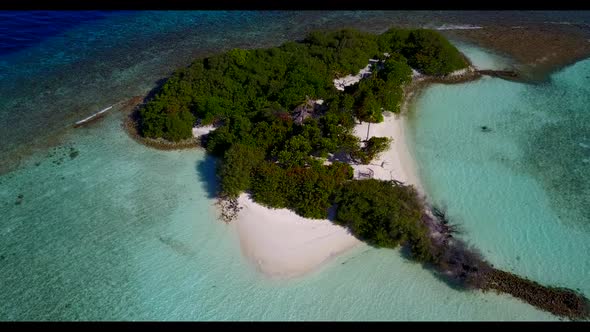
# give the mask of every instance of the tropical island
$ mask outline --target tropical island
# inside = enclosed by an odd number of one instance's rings
[[[414,77],[421,76],[420,82],[460,82],[477,78],[482,74],[503,75],[492,71],[481,73],[474,70],[467,59],[447,40],[435,31],[423,29],[391,29],[379,35],[347,29],[330,32],[312,32],[302,41],[288,42],[276,48],[247,50],[237,49],[194,61],[190,66],[176,71],[153,97],[134,114],[134,127],[145,143],[153,146],[186,147],[201,143],[209,153],[218,158],[219,196],[231,209],[239,209],[238,199],[247,193],[255,203],[274,209],[289,209],[303,218],[329,220],[344,227],[360,240],[377,247],[396,248],[403,245],[411,259],[421,263],[449,282],[464,287],[508,293],[551,313],[573,319],[589,318],[589,300],[573,290],[543,286],[535,282],[495,268],[478,253],[452,234],[457,230],[441,209],[430,205],[414,186],[393,177],[386,179],[362,171],[362,166],[371,164],[393,144],[390,136],[368,136],[370,125],[384,122],[386,117],[402,113],[404,103],[411,93]],[[366,126],[366,139],[358,134],[359,123]]]

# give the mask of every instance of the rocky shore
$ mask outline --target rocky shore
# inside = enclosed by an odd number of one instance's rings
[[[466,289],[479,289],[485,292],[491,290],[501,293],[509,294],[526,302],[540,309],[561,317],[565,317],[571,320],[582,320],[590,318],[590,301],[582,294],[571,289],[541,285],[536,282],[509,272],[498,269],[484,259],[482,255],[475,249],[470,247],[463,241],[453,236],[459,231],[456,225],[450,223],[444,211],[435,207],[428,207],[422,220],[430,231],[429,235],[431,239],[431,250],[437,262],[434,266],[435,271],[450,283],[458,285]]]
[[[229,223],[237,219],[239,214],[243,207],[238,202],[237,198],[219,197],[218,196],[216,205],[218,205],[220,209],[221,220],[225,222],[225,223]]]

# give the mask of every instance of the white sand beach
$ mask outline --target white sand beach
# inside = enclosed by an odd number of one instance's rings
[[[384,112],[384,121],[378,124],[365,122],[357,125],[354,129],[354,135],[364,140],[374,136],[379,137],[388,137],[392,139],[389,149],[385,151],[376,158],[368,165],[352,165],[355,171],[355,178],[359,178],[360,173],[373,173],[372,178],[384,180],[395,180],[416,186],[418,190],[422,190],[417,176],[414,161],[409,151],[405,137],[406,119],[403,117],[390,112]]]
[[[345,252],[361,243],[343,227],[334,224],[327,220],[306,219],[287,209],[270,209],[254,202],[246,194],[242,194],[237,201],[242,208],[235,221],[243,254],[265,275],[272,278],[291,278],[300,276],[315,270],[336,256]],[[374,178],[388,180],[392,178],[405,183],[419,186],[413,164],[404,136],[404,118],[399,118],[391,113],[386,112],[384,122],[377,124],[360,123],[355,129],[355,135],[363,139],[367,138],[367,127],[371,136],[382,136],[394,138],[389,148],[369,165],[353,165],[356,178],[359,171],[364,172],[372,168]]]
[[[352,236],[346,229],[327,220],[306,219],[287,209],[270,209],[256,203],[246,194],[242,194],[238,200],[241,209],[235,221],[243,254],[265,275],[272,278],[289,278],[301,276],[319,268],[322,264],[356,246],[362,242]],[[414,167],[414,162],[408,150],[405,137],[405,119],[390,112],[384,112],[384,122],[377,124],[362,123],[355,127],[354,134],[362,140],[368,139],[372,136],[389,137],[393,139],[388,150],[384,152],[369,165],[352,165],[355,171],[354,177],[358,179],[361,173],[372,173],[373,178],[385,180],[393,179],[416,186],[421,191]],[[347,86],[356,83],[370,74],[370,66],[372,61],[357,74],[333,80],[337,89],[342,90]],[[193,129],[194,136],[201,135],[213,129],[203,127]],[[413,80],[419,80],[424,76],[414,70]]]
[[[333,82],[337,90],[344,91],[346,86],[353,85],[357,83],[362,79],[371,75],[371,66],[379,60],[374,59],[370,59],[368,65],[360,70],[358,74],[354,75],[348,75],[344,77],[334,79]]]
[[[205,135],[218,128],[212,125],[207,125],[209,126],[197,126],[193,128],[192,129],[193,137],[197,138],[203,135]]]
[[[348,250],[361,243],[361,242],[351,235],[346,228],[334,224],[328,220],[322,220],[306,219],[287,209],[270,209],[256,203],[249,198],[247,194],[243,194],[237,199],[242,209],[234,222],[238,231],[242,252],[256,267],[259,271],[271,278],[291,278],[303,275],[316,269],[331,258]]]

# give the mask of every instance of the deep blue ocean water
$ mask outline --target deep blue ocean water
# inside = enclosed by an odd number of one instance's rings
[[[114,108],[105,119],[87,128],[73,129],[72,123],[115,103],[148,92],[177,67],[188,65],[193,58],[237,47],[266,47],[302,37],[311,29],[353,27],[378,33],[394,25],[431,27],[476,25],[485,26],[501,22],[546,22],[553,25],[590,23],[590,12],[344,12],[176,11],[0,12],[0,320],[459,320],[553,320],[557,319],[508,296],[455,291],[418,265],[405,260],[397,251],[379,250],[363,246],[336,259],[317,272],[300,279],[276,282],[264,279],[243,259],[235,232],[217,219],[209,191],[214,182],[214,162],[201,151],[156,151],[137,144],[119,128],[123,115]],[[585,109],[587,77],[588,63],[580,63],[553,76],[551,82],[536,87],[490,79],[463,86],[433,87],[417,102],[417,118],[412,119],[416,159],[426,165],[419,170],[434,201],[444,202],[466,230],[465,238],[499,266],[541,281],[588,291],[587,226],[588,140]],[[486,58],[485,52],[471,48],[465,53],[491,66],[498,60]],[[490,211],[469,199],[483,197],[504,206]],[[483,120],[496,131],[487,137],[474,131]],[[438,121],[436,111],[444,109],[455,122]],[[479,105],[479,99],[494,100],[470,116],[469,110]],[[435,151],[446,148],[450,158],[440,160]],[[460,149],[466,137],[479,144]],[[70,148],[80,153],[70,158]],[[498,189],[510,191],[497,196]]]
[[[34,45],[49,37],[57,35],[82,23],[100,19],[107,18],[111,15],[117,15],[117,12],[101,11],[2,11],[0,14],[0,55],[2,55],[20,50]]]

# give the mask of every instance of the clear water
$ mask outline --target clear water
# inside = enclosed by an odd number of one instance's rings
[[[302,36],[310,29],[350,26],[380,32],[394,24],[424,25],[493,23],[494,14],[529,20],[546,20],[549,15],[540,12],[523,14],[425,12],[407,13],[373,12],[157,12],[121,12],[87,20],[14,47],[0,57],[0,163],[19,160],[19,167],[0,174],[0,320],[556,320],[552,316],[507,296],[455,291],[418,265],[403,259],[398,251],[361,247],[339,257],[308,277],[286,281],[269,281],[259,274],[243,259],[234,228],[217,221],[211,193],[214,186],[214,161],[199,150],[167,152],[153,150],[134,143],[120,128],[122,115],[114,108],[105,119],[87,128],[71,129],[71,123],[122,99],[147,92],[175,67],[188,64],[193,57],[237,47],[264,47]],[[584,114],[571,104],[558,113],[560,102],[547,102],[550,96],[574,100],[585,99],[584,91],[568,89],[585,83],[578,70],[555,76],[552,85],[535,87],[506,84],[498,80],[484,80],[472,85],[429,88],[412,125],[425,141],[415,140],[418,161],[433,158],[427,145],[443,131],[429,120],[461,119],[445,128],[448,145],[438,146],[455,160],[474,159],[483,175],[469,183],[491,184],[497,163],[508,164],[502,188],[533,208],[516,209],[514,199],[506,200],[501,221],[483,222],[486,211],[464,200],[465,193],[455,189],[467,183],[461,177],[475,170],[465,167],[457,175],[450,166],[439,179],[437,162],[420,171],[434,199],[445,199],[453,215],[465,225],[467,239],[481,249],[494,263],[539,280],[582,289],[588,295],[588,283],[583,280],[588,268],[586,222],[577,216],[589,215],[575,203],[566,210],[574,216],[558,220],[548,213],[569,202],[584,201],[585,141]],[[478,95],[491,87],[489,94],[499,99],[487,106],[510,103],[515,117],[491,116],[503,110],[476,108]],[[494,189],[477,192],[483,203],[493,201]],[[579,184],[575,192],[559,185],[559,178]],[[476,128],[483,121],[495,131],[482,135]],[[576,14],[569,21],[588,21],[586,13]],[[452,151],[461,145],[462,151],[483,151],[467,156]],[[542,112],[549,104],[555,108],[549,118]],[[530,119],[543,122],[544,126],[526,126]],[[473,48],[472,53],[486,59],[485,54]],[[564,138],[575,137],[577,146]],[[536,197],[547,202],[538,205]]]
[[[462,85],[434,85],[422,93],[412,114],[410,136],[422,181],[432,200],[447,207],[450,216],[463,226],[465,239],[479,249],[496,266],[547,284],[577,289],[590,297],[590,184],[589,142],[590,136],[590,113],[588,106],[590,99],[590,60],[585,60],[554,74],[548,83],[535,86],[488,78]],[[492,132],[482,132],[481,126],[488,126]]]
[[[511,69],[513,66],[512,60],[502,55],[493,52],[489,50],[484,50],[471,44],[451,39],[451,41],[464,55],[468,57],[472,64],[476,69],[485,70],[491,69],[492,70],[502,70]]]
[[[217,220],[210,192],[214,184],[214,161],[199,150],[176,152],[157,151],[137,144],[120,130],[119,116],[113,116],[66,139],[53,155],[47,155],[39,165],[28,165],[1,178],[0,200],[2,204],[0,287],[0,317],[4,320],[385,320],[442,320],[551,319],[548,315],[504,296],[459,292],[447,286],[421,267],[402,258],[398,251],[374,249],[362,246],[330,263],[315,273],[304,278],[286,281],[271,281],[264,278],[242,257],[236,232],[233,228]],[[69,156],[70,146],[80,152],[73,160]],[[22,204],[16,204],[19,194],[23,195]]]

